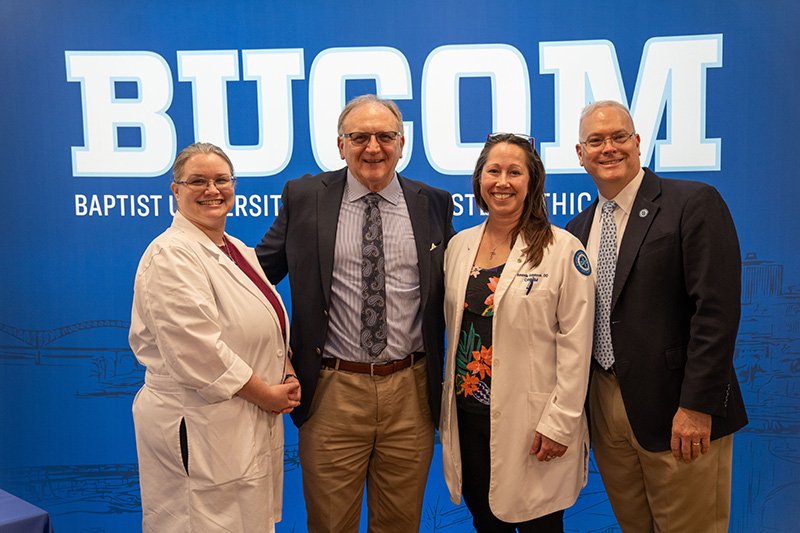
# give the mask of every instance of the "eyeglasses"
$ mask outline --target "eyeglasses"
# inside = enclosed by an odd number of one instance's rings
[[[204,190],[208,187],[211,182],[219,190],[224,190],[232,188],[236,178],[233,176],[220,176],[212,180],[200,177],[193,177],[187,180],[180,180],[182,181],[175,180],[173,183],[185,185],[190,188],[197,191]]]
[[[636,133],[635,131],[630,133],[620,132],[608,137],[603,138],[599,137],[590,137],[584,141],[580,141],[580,144],[593,149],[598,149],[605,146],[606,141],[610,141],[612,146],[621,146],[627,143]]]
[[[392,144],[396,140],[398,136],[402,136],[402,132],[392,131],[381,131],[377,132],[361,132],[341,133],[341,137],[349,138],[351,143],[355,146],[359,147],[367,145],[374,135],[379,144],[383,146],[387,146]]]
[[[524,134],[513,133],[501,132],[495,132],[487,135],[487,140],[489,140],[501,137],[515,137],[530,143],[531,146],[534,146],[535,142],[534,137]]]

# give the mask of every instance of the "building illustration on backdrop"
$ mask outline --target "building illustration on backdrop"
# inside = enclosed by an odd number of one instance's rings
[[[782,510],[793,508],[800,499],[800,483],[792,476],[800,459],[800,285],[786,285],[784,264],[760,259],[750,251],[743,259],[742,286],[742,314],[734,362],[747,405],[750,422],[735,438],[733,503],[731,514],[732,531],[770,531],[778,527]],[[16,372],[28,376],[32,370],[58,367],[71,368],[83,380],[66,389],[73,399],[100,402],[133,397],[143,383],[144,371],[127,345],[128,321],[109,319],[80,321],[52,329],[25,329],[17,325],[0,323],[0,370],[13,381]],[[0,470],[0,486],[24,499],[29,499],[48,510],[58,525],[58,515],[140,513],[137,464],[41,465],[9,466],[4,462]],[[590,481],[576,505],[567,511],[567,522],[592,523],[592,531],[618,531],[593,461],[590,465]],[[462,531],[471,521],[465,507],[453,507],[442,482],[440,493],[426,497],[421,531]],[[286,477],[300,476],[296,442],[287,442],[285,450]],[[299,526],[284,523],[278,528]]]

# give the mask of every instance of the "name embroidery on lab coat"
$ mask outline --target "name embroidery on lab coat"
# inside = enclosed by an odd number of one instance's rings
[[[526,274],[522,273],[519,273],[515,275],[519,278],[524,278],[525,288],[525,294],[529,295],[535,283],[537,283],[541,278],[545,278],[549,277],[549,273],[530,273]]]

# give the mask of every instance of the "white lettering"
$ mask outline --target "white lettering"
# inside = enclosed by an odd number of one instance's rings
[[[302,49],[284,50],[246,50],[242,51],[243,67],[243,80],[256,81],[257,87],[258,144],[249,146],[235,146],[230,143],[227,97],[227,81],[239,81],[237,51],[178,51],[179,80],[192,82],[194,98],[193,104],[194,112],[195,139],[213,143],[223,148],[232,160],[237,176],[265,176],[277,174],[286,167],[291,158],[293,143],[293,118],[291,92],[291,80],[304,78]]]
[[[589,192],[583,191],[579,193],[571,192],[551,193],[546,191],[545,197],[550,206],[550,213],[554,216],[564,215],[573,216],[584,210],[592,200],[592,196]]]
[[[706,76],[708,67],[722,67],[722,34],[689,37],[664,37],[649,39],[645,45],[631,107],[633,119],[642,138],[641,150],[644,161],[648,161],[655,150],[655,167],[656,172],[679,171],[699,171],[720,170],[721,139],[709,139],[705,138],[706,106]],[[666,140],[655,140],[665,109],[667,113]]]
[[[475,199],[475,195],[471,193],[453,193],[451,194],[454,204],[454,216],[461,216],[465,214],[468,216],[472,216],[478,213],[484,217],[488,214],[479,208]]]
[[[309,81],[309,125],[313,155],[319,167],[324,170],[335,170],[343,167],[336,141],[338,116],[346,103],[346,80],[351,79],[374,79],[376,83],[376,93],[379,97],[395,100],[412,99],[411,74],[407,59],[398,49],[384,47],[366,47],[362,48],[333,48],[325,50],[316,56],[310,70]],[[403,124],[405,140],[404,153],[397,166],[398,173],[405,168],[413,152],[413,123],[407,120]]]
[[[243,217],[265,217],[277,215],[281,196],[282,195],[276,194],[270,195],[237,195],[235,198],[234,207],[228,216]],[[270,207],[271,203],[273,207],[271,211]]]
[[[485,77],[491,79],[492,93],[491,103],[493,131],[504,131],[526,134],[530,132],[530,93],[528,69],[522,54],[511,45],[454,45],[442,46],[432,51],[425,63],[422,76],[422,106],[423,136],[426,155],[432,167],[441,174],[470,174],[484,143],[462,143],[460,127],[459,79],[463,77]]]
[[[152,215],[158,217],[160,212],[160,203],[163,197],[162,195],[142,194],[137,195],[119,194],[93,194],[88,196],[84,194],[74,194],[75,216],[104,217],[114,216],[127,217],[146,217]]]
[[[707,68],[721,66],[722,35],[718,35],[653,38],[645,44],[635,88],[631,113],[641,138],[642,164],[648,164],[656,145],[655,171],[720,170],[720,139],[705,139],[705,85]],[[541,143],[542,158],[549,173],[576,173],[582,171],[573,148],[578,141],[578,122],[580,112],[585,105],[593,101],[609,99],[628,105],[615,49],[610,41],[540,42],[540,73],[555,75],[555,142]],[[666,141],[654,141],[666,107],[668,111]]]
[[[172,101],[171,72],[165,60],[154,52],[87,52],[65,51],[67,81],[81,83],[84,136],[84,146],[72,146],[73,176],[158,176],[167,171],[172,163],[176,147],[175,125],[166,112]],[[138,130],[140,146],[119,146],[120,127]],[[118,97],[118,83],[136,84],[135,96]]]

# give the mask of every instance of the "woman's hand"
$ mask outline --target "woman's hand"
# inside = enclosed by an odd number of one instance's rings
[[[532,446],[529,453],[531,455],[535,455],[538,460],[547,462],[555,458],[563,456],[568,447],[561,444],[543,435],[537,431],[535,434]]]
[[[273,411],[273,413],[288,414],[296,407],[300,405],[301,397],[301,389],[299,381],[295,375],[289,375],[284,381],[284,385],[289,384],[296,385],[296,388],[288,390],[288,400],[294,404],[279,411]]]
[[[269,386],[273,393],[273,395],[269,403],[259,406],[264,410],[270,410],[275,414],[288,414],[296,407],[300,405],[300,382],[294,379],[279,385]]]
[[[257,376],[254,373],[248,381],[237,394],[244,399],[253,403],[263,410],[277,414],[285,414],[290,412],[296,407],[300,405],[301,392],[300,391],[300,383],[294,378],[288,379],[285,383],[277,385],[268,385]]]

